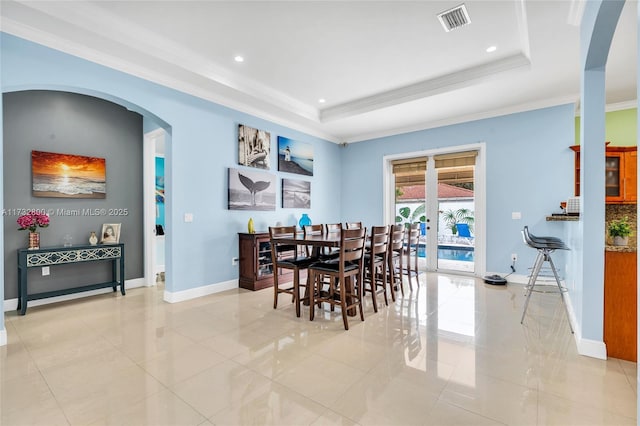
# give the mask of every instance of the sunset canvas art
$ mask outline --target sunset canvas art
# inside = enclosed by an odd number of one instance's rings
[[[32,151],[32,195],[37,197],[86,198],[106,199],[106,163],[104,158],[93,157],[37,151]]]

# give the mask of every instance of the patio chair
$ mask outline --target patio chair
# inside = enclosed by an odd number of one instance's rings
[[[469,225],[465,223],[457,223],[456,226],[458,232],[457,237],[457,242],[465,244],[472,245],[473,243],[473,238],[470,231]]]

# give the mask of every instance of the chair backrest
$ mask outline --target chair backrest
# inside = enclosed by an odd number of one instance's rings
[[[406,235],[406,245],[409,247],[414,247],[414,248],[418,245],[419,241],[420,233],[419,226],[416,228],[411,227],[407,230]]]
[[[465,223],[456,223],[456,227],[458,232],[458,236],[462,237],[466,237],[470,238],[471,236],[469,225]]]
[[[318,225],[306,225],[303,227],[303,231],[305,236],[312,235],[324,235],[325,231],[325,227],[321,224],[316,224]]]
[[[335,224],[326,224],[325,227],[326,234],[333,233],[338,233],[341,231],[342,227],[341,223],[337,223]]]
[[[341,232],[340,259],[340,268],[344,268],[345,262],[357,263],[362,270],[362,264],[366,237],[366,230],[361,228],[359,229],[349,229],[343,228]]]
[[[278,241],[278,238],[290,238],[295,237],[297,230],[296,225],[293,226],[289,226],[269,227],[272,256],[272,260],[274,263],[278,260],[284,257],[290,257],[297,258],[297,245],[285,244]]]
[[[325,233],[325,229],[324,225],[320,224],[316,224],[318,225],[305,225],[303,228],[304,236],[306,237],[310,235],[324,235]],[[313,249],[313,248],[309,246],[305,246],[306,253],[308,257],[312,255]]]
[[[390,231],[389,244],[389,248],[390,252],[393,251],[398,252],[402,252],[404,243],[404,225],[392,225]]]
[[[362,222],[348,222],[346,223],[345,224],[347,229],[360,229],[364,226],[362,226]]]
[[[375,261],[374,257],[377,255],[382,255],[383,259],[386,258],[386,255],[388,247],[389,235],[389,231],[390,227],[388,226],[374,226],[371,228],[370,249],[371,259],[373,263]]]

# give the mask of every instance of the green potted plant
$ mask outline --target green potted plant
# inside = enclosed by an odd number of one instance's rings
[[[466,208],[462,208],[455,210],[451,209],[441,212],[441,216],[447,228],[450,229],[453,235],[457,235],[458,230],[457,227],[457,223],[463,223],[468,224],[471,228],[474,222],[474,217],[472,211]]]
[[[613,237],[613,245],[618,246],[626,246],[628,243],[628,237],[632,235],[633,231],[627,216],[620,219],[616,219],[609,222],[608,228],[608,232],[609,236]]]

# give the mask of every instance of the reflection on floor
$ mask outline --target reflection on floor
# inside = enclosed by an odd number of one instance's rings
[[[306,307],[303,318],[296,318],[290,301],[282,296],[277,310],[272,309],[272,291],[235,290],[176,304],[162,302],[163,287],[129,289],[125,297],[111,294],[31,308],[23,318],[12,312],[4,314],[9,343],[0,349],[0,421],[1,425],[174,424],[181,425],[250,424],[308,425],[335,424],[541,425],[636,424],[636,364],[613,359],[602,361],[578,355],[558,295],[537,295],[532,300],[524,326],[519,323],[524,298],[522,286],[491,287],[474,278],[422,273],[420,288],[374,315],[370,299],[366,305],[365,322],[352,318],[348,333],[343,329],[339,311],[320,314],[310,323]]]

